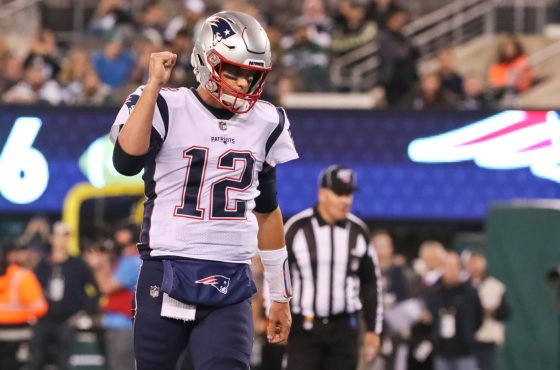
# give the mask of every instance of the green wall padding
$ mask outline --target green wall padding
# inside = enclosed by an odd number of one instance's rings
[[[546,281],[546,272],[560,263],[560,210],[520,206],[497,205],[490,208],[487,220],[486,229],[487,238],[485,252],[488,259],[489,273],[504,282],[507,287],[507,295],[513,311],[512,317],[508,323],[506,345],[499,355],[498,370],[555,370],[560,368],[559,357],[560,349],[558,319],[555,297],[556,292]]]

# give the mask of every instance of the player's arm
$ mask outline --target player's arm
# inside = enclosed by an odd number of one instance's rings
[[[291,317],[289,303],[291,296],[291,287],[288,268],[282,214],[277,202],[276,191],[276,177],[274,168],[269,168],[259,174],[259,189],[261,193],[257,199],[254,213],[259,225],[258,238],[259,254],[264,267],[264,277],[269,287],[272,302],[269,313],[269,324],[267,330],[267,337],[270,343],[286,343],[291,325]]]
[[[264,213],[254,212],[256,216],[259,226],[258,238],[259,254],[264,267],[264,277],[269,288],[271,303],[269,314],[269,324],[267,330],[267,338],[270,343],[286,343],[291,325],[291,317],[289,305],[289,301],[291,297],[291,290],[287,260],[287,251],[285,245],[283,222],[282,216],[279,206],[276,209],[268,213]]]
[[[160,91],[164,84],[168,81],[173,67],[176,61],[177,55],[169,52],[151,53],[149,65],[149,77],[137,104],[120,132],[118,136],[118,143],[124,152],[132,156],[142,156],[148,152],[150,143],[150,136],[152,129],[152,124],[157,98]]]

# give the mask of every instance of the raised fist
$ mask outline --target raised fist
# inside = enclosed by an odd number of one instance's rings
[[[173,53],[169,52],[160,52],[156,53],[152,53],[150,56],[149,65],[149,71],[148,84],[152,83],[156,84],[160,87],[164,85],[169,79],[171,74],[172,69],[175,64],[177,59],[177,55]]]

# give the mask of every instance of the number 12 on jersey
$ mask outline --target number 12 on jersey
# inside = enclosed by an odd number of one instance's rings
[[[236,200],[233,205],[228,202],[228,191],[235,191],[242,192],[248,189],[252,184],[255,159],[250,151],[230,150],[222,154],[218,160],[217,169],[229,172],[237,170],[240,166],[244,166],[238,178],[225,176],[211,184],[209,207],[210,211],[209,219],[232,220],[242,220],[246,218],[246,200]],[[201,206],[203,184],[208,164],[209,148],[194,146],[183,151],[183,156],[188,162],[183,188],[181,204],[175,207],[174,216],[184,217],[202,220],[205,216],[206,207]]]

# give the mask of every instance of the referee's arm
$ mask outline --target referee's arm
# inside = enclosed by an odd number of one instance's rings
[[[358,271],[358,276],[360,280],[360,294],[363,306],[364,319],[366,326],[366,330],[380,335],[382,331],[383,313],[380,272],[375,252],[368,244],[368,250],[362,258]]]

